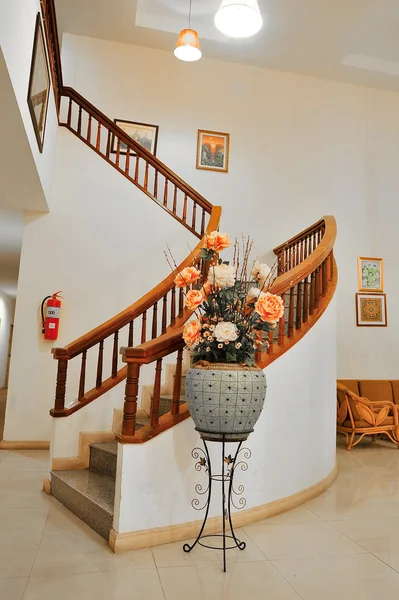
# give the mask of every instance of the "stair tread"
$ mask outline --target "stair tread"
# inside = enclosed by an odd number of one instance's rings
[[[118,446],[117,442],[102,442],[98,443],[94,443],[90,444],[90,447],[92,447],[102,451],[107,452],[114,455],[117,455],[118,447]]]
[[[106,474],[92,470],[90,469],[78,470],[52,471],[52,476],[61,480],[77,492],[81,494],[99,506],[111,515],[113,515],[114,509],[115,483],[115,479]]]
[[[171,401],[173,400],[173,395],[162,394],[160,397],[160,400],[164,400]],[[181,396],[180,398],[180,402],[186,402],[186,398],[185,396]]]

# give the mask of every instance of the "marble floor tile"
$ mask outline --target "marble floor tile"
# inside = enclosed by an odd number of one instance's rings
[[[4,578],[23,577],[29,576],[36,556],[42,535],[42,531],[26,531],[19,529],[12,531],[3,528],[0,532],[0,579]]]
[[[49,453],[47,450],[21,450],[19,451],[15,451],[9,452],[7,456],[0,462],[0,472],[5,470],[32,471],[41,471],[48,472],[50,468]]]
[[[227,600],[243,600],[247,598],[251,600],[300,600],[300,597],[290,584],[284,579],[270,562],[266,561],[230,564],[227,573],[223,573],[219,565],[204,565],[164,568],[159,569],[160,576],[166,600]]]
[[[305,559],[273,560],[273,564],[298,593],[303,600],[374,600],[378,598],[382,600],[391,600],[398,595],[399,583],[399,574],[386,565],[377,558],[368,554],[359,554],[346,556],[315,557],[310,560]]]
[[[3,600],[23,600],[23,598],[28,580],[27,576],[26,578],[18,578],[4,579],[0,579],[0,598]]]

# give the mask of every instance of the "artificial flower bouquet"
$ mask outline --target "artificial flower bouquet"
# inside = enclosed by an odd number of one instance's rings
[[[219,258],[219,253],[228,248],[231,244],[228,234],[215,231],[206,236],[200,257],[210,263],[205,282],[200,271],[194,266],[187,267],[177,274],[175,281],[177,287],[186,288],[185,307],[196,316],[184,325],[183,339],[192,356],[193,364],[203,360],[212,363],[237,363],[251,366],[255,366],[255,352],[268,344],[262,332],[266,333],[275,328],[277,323],[284,313],[284,305],[282,299],[268,291],[274,278],[275,267],[271,269],[266,265],[255,261],[251,266],[249,260],[252,244],[250,238],[243,238],[242,245],[235,241],[234,246],[234,256],[231,263]]]

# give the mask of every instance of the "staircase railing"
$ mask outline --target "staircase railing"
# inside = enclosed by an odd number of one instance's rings
[[[55,404],[50,414],[55,417],[65,417],[79,410],[115,386],[126,378],[126,367],[120,366],[119,350],[121,344],[132,348],[137,344],[145,344],[147,340],[153,340],[182,325],[190,314],[184,308],[183,288],[177,288],[174,281],[175,274],[187,266],[195,265],[203,271],[207,268],[207,263],[203,263],[199,257],[203,241],[200,241],[194,250],[179,266],[175,272],[171,274],[145,296],[114,317],[63,348],[53,348],[53,355],[58,362]],[[80,356],[80,369],[75,367],[72,384],[68,381],[69,385],[73,385],[77,395],[71,404],[66,407],[67,382],[68,368],[70,361]],[[206,232],[209,233],[218,227],[221,211],[220,207],[213,207]],[[87,381],[95,379],[95,385],[87,390]]]

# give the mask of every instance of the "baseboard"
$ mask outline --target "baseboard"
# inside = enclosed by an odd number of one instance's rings
[[[4,441],[6,440],[0,442],[0,450],[46,450],[50,448],[50,441]]]
[[[193,521],[187,523],[132,532],[120,533],[111,530],[109,540],[109,546],[115,553],[159,545],[195,538],[203,521]],[[241,527],[279,514],[295,508],[323,493],[333,483],[337,476],[338,470],[336,465],[331,473],[321,481],[293,495],[256,507],[243,511],[234,513],[233,518],[235,527]],[[205,533],[218,533],[221,529],[221,516],[208,519]]]
[[[79,444],[78,455],[77,457],[57,458],[52,458],[52,470],[56,471],[85,469],[89,467],[90,455],[90,444],[95,443],[110,442],[115,441],[115,434],[111,431],[107,432],[101,431],[103,432],[80,432],[79,437]]]
[[[51,495],[51,483],[50,479],[47,478],[43,480],[42,489],[46,494]]]

